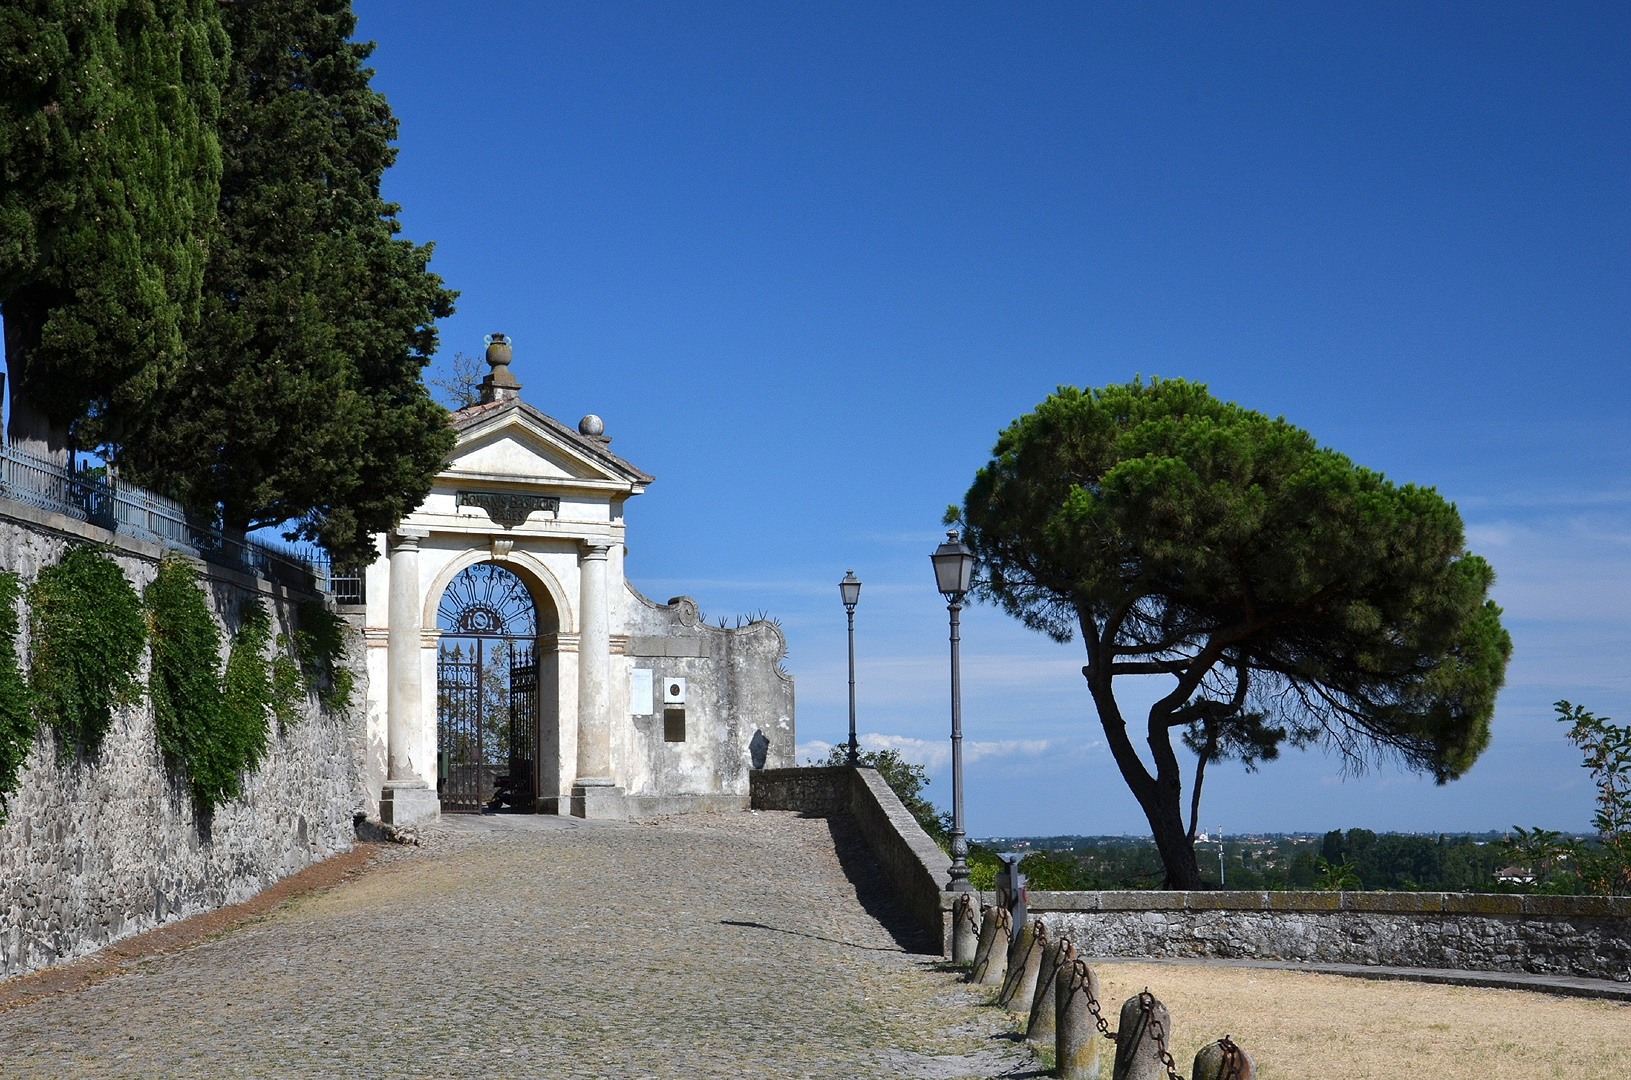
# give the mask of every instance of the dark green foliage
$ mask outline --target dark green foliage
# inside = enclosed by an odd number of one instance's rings
[[[265,756],[270,720],[276,705],[271,663],[268,654],[272,636],[270,618],[265,605],[257,599],[246,603],[242,611],[239,626],[233,637],[222,680],[223,709],[221,739],[228,749],[228,756],[236,756],[243,770],[254,770]]]
[[[21,768],[33,743],[36,727],[28,691],[19,663],[17,652],[17,639],[20,621],[18,611],[21,589],[18,577],[12,573],[0,573],[0,824],[4,823],[7,797],[16,789]]]
[[[1598,834],[1590,844],[1545,829],[1514,827],[1514,835],[1508,842],[1515,864],[1535,872],[1538,885],[1555,892],[1583,892],[1606,895],[1631,895],[1631,726],[1621,726],[1565,700],[1555,703],[1559,721],[1570,725],[1568,739],[1584,752],[1583,767],[1591,772],[1598,789],[1593,823]]]
[[[1050,891],[1075,891],[1091,888],[1091,878],[1077,861],[1063,854],[1046,851],[1032,851],[1021,860],[1020,869],[1027,879],[1028,889]]]
[[[206,811],[238,791],[237,766],[224,744],[224,703],[219,677],[220,635],[191,565],[179,557],[167,557],[160,564],[157,575],[145,591],[152,651],[149,692],[153,704],[159,746],[169,764],[184,772],[196,804]]]
[[[186,338],[196,326],[206,244],[218,197],[221,164],[215,125],[227,44],[212,0],[13,0],[0,9],[0,299],[13,392],[13,430],[29,437],[78,423],[81,445],[125,443],[183,362]]]
[[[298,607],[298,627],[294,635],[295,650],[299,661],[305,689],[315,692],[321,705],[328,710],[343,710],[351,705],[354,683],[352,673],[342,665],[347,655],[345,622],[319,602],[305,602]]]
[[[861,766],[875,769],[929,836],[944,849],[949,843],[950,816],[942,814],[922,794],[930,782],[923,766],[906,762],[896,750],[887,749],[880,751],[859,751],[858,756]],[[822,764],[826,766],[844,766],[847,761],[847,744],[831,748]]]
[[[150,436],[125,452],[126,471],[198,508],[219,508],[227,524],[244,528],[297,520],[299,536],[317,540],[342,562],[372,562],[371,533],[385,530],[422,501],[453,443],[445,410],[431,400],[419,377],[437,342],[433,321],[451,313],[453,296],[427,268],[432,249],[396,237],[398,207],[380,198],[381,176],[394,158],[397,123],[363,63],[374,46],[349,40],[356,24],[348,0],[282,0],[224,7],[221,16],[233,46],[221,116],[220,240],[212,247],[205,274],[203,315],[182,376],[159,406]]]
[[[150,686],[160,747],[167,761],[184,773],[199,812],[207,814],[222,802],[241,794],[242,773],[255,768],[265,755],[273,694],[267,649],[271,634],[268,613],[257,600],[245,605],[223,674],[220,669],[221,637],[191,563],[178,557],[166,557],[146,592],[153,651]]]
[[[1326,744],[1355,767],[1385,755],[1444,782],[1464,774],[1483,749],[1511,645],[1488,593],[1495,575],[1484,560],[1466,552],[1456,509],[1430,489],[1392,483],[1327,448],[1293,425],[1215,399],[1198,384],[1159,380],[1086,391],[1065,387],[1006,429],[966,495],[961,517],[981,571],[977,594],[1060,641],[1082,633],[1089,663],[1084,672],[1116,763],[1149,820],[1174,888],[1195,888],[1200,880],[1192,844],[1205,765],[1232,756],[1250,768],[1277,755],[1282,745]],[[1126,675],[1170,677],[1169,692],[1150,709],[1144,739],[1154,755],[1153,773],[1140,759],[1117,700],[1113,680]],[[1198,757],[1185,829],[1174,730]]]
[[[1477,836],[1382,834],[1358,829],[1328,833],[1323,841],[1303,835],[1230,838],[1225,846],[1226,886],[1232,890],[1302,890],[1339,887],[1352,890],[1489,892],[1502,891],[1572,891],[1544,886],[1518,886],[1495,881],[1495,871],[1513,862],[1511,847],[1493,834]],[[1033,837],[1019,845],[1034,848],[1022,864],[1036,888],[1130,890],[1159,888],[1166,874],[1158,849],[1148,837]],[[1217,888],[1217,843],[1212,839],[1198,846],[1204,888]],[[970,865],[983,858],[996,868],[996,852],[979,844],[970,844]]]
[[[281,731],[300,719],[300,704],[308,690],[297,659],[289,653],[290,642],[283,634],[277,637],[277,651],[271,663],[273,707]]]
[[[62,753],[94,754],[111,723],[115,707],[133,701],[139,692],[136,676],[147,632],[140,599],[120,569],[101,549],[83,546],[70,549],[56,565],[42,570],[27,590],[30,633],[29,691],[38,717],[54,726]]]
[[[1617,895],[1631,895],[1631,726],[1617,725],[1565,700],[1556,703],[1559,721],[1570,724],[1569,739],[1584,752],[1583,767],[1591,772],[1598,789],[1593,825],[1598,829],[1597,845],[1580,864],[1582,883],[1592,892]]]
[[[965,860],[970,872],[968,879],[971,887],[977,891],[985,892],[994,891],[995,876],[1002,868],[995,851],[980,844],[969,842]]]

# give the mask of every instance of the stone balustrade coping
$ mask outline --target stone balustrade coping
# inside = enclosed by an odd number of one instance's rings
[[[1631,897],[1423,892],[1222,891],[1061,891],[1029,890],[1026,897],[1032,913],[1159,911],[1203,911],[1342,912],[1433,915],[1442,914],[1519,917],[1631,919]],[[942,893],[942,910],[950,910],[954,894]]]

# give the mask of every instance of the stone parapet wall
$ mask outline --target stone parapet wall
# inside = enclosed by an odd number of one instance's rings
[[[950,859],[925,832],[875,769],[839,766],[755,770],[751,777],[752,808],[797,811],[813,816],[848,815],[855,821],[873,856],[882,869],[901,904],[928,940],[938,948],[945,934],[941,890],[948,877]]]
[[[1493,971],[1520,971],[1631,981],[1631,898],[1497,894],[1317,892],[1036,892],[1027,893],[1030,910],[1057,933],[1068,933],[1088,956],[1231,958]]]
[[[247,899],[279,879],[353,845],[353,815],[362,805],[359,781],[362,728],[356,717],[326,714],[308,700],[301,719],[282,729],[272,721],[267,752],[258,770],[245,777],[243,796],[220,805],[210,820],[198,821],[186,785],[166,768],[158,750],[151,703],[146,698],[118,713],[96,756],[86,761],[56,761],[50,728],[41,726],[0,830],[0,978],[23,974],[92,952],[108,943],[180,918]],[[154,546],[52,513],[0,500],[0,569],[14,571],[27,583],[77,541],[104,544],[139,593],[153,577],[162,551]],[[272,613],[275,634],[293,630],[296,605],[316,598],[231,571],[199,563],[200,580],[219,623],[230,634],[244,600],[259,595]],[[360,640],[351,644],[351,668],[359,679],[353,701],[367,699]],[[18,643],[26,663],[26,640]]]

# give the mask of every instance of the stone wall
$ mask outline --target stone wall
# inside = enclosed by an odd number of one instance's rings
[[[752,806],[756,809],[799,811],[812,816],[849,815],[858,826],[875,860],[887,875],[895,894],[930,942],[940,942],[944,935],[942,888],[948,877],[950,859],[928,836],[875,769],[840,767],[771,768],[752,775]]]
[[[1031,913],[1042,918],[1055,933],[1069,933],[1086,955],[1113,957],[1212,957],[1492,971],[1521,971],[1631,981],[1631,898],[1432,893],[1229,892],[1036,892],[1027,894]]]
[[[245,778],[243,796],[218,807],[210,821],[198,821],[187,789],[165,767],[158,752],[151,704],[146,699],[120,712],[94,759],[57,763],[50,730],[42,726],[0,829],[0,978],[22,974],[88,953],[110,942],[189,915],[246,899],[281,878],[353,845],[353,813],[360,808],[359,770],[363,733],[352,716],[329,715],[308,700],[302,719],[280,731],[274,720],[267,753],[259,769]],[[58,515],[0,501],[0,569],[16,571],[26,584],[74,542],[104,543],[139,593],[153,577],[162,550],[154,546]],[[224,631],[235,629],[242,601],[262,596],[273,616],[275,634],[291,630],[297,603],[315,598],[245,575],[199,563],[200,577]],[[349,649],[359,682],[353,700],[367,697],[360,640]]]
[[[1128,958],[1228,958],[1490,971],[1518,971],[1631,981],[1631,898],[1439,893],[1228,892],[1029,892],[1029,913],[1043,919],[1055,934],[1068,933],[1087,956]],[[815,816],[852,815],[902,902],[948,956],[952,894],[943,891],[950,859],[931,841],[874,770],[839,767],[767,769],[752,776],[752,806],[757,809],[794,810]]]

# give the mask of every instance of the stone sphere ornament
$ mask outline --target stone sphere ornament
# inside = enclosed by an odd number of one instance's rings
[[[603,420],[598,415],[590,414],[583,417],[579,422],[578,429],[583,436],[598,437],[604,435],[605,427]]]

